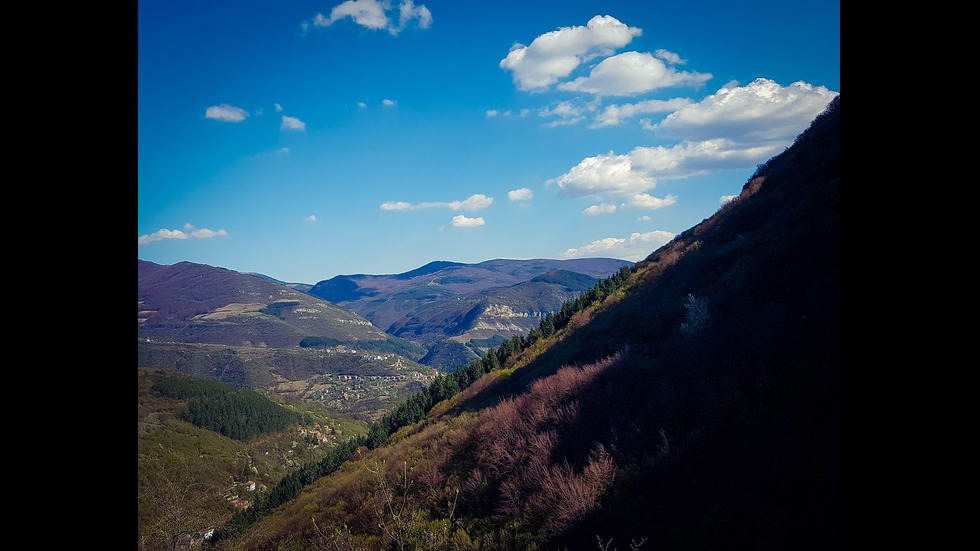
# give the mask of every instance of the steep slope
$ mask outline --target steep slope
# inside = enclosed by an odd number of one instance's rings
[[[564,317],[554,327],[505,350],[505,365],[475,379],[490,362],[436,381],[427,391],[429,401],[416,399],[370,429],[368,443],[385,443],[339,468],[261,518],[242,536],[216,544],[237,549],[359,548],[542,549],[648,548],[677,550],[746,549],[840,549],[840,109],[838,96],[788,150],[761,166],[734,201],[637,264],[627,282]]]

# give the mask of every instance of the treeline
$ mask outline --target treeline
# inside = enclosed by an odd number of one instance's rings
[[[283,301],[272,303],[260,309],[259,311],[265,314],[275,316],[281,319],[285,319],[285,312],[292,309],[292,308],[300,305],[300,301]]]
[[[500,343],[498,347],[489,351],[485,356],[451,373],[440,375],[425,389],[401,404],[370,427],[367,444],[373,449],[386,443],[390,435],[400,428],[417,422],[426,417],[434,405],[455,395],[486,374],[500,368],[512,354],[518,354],[539,340],[549,338],[566,326],[573,316],[595,303],[600,302],[626,284],[632,272],[631,267],[623,267],[614,275],[599,282],[574,300],[566,301],[557,313],[550,313],[539,323],[539,327],[530,331],[527,336],[515,336]]]
[[[247,441],[261,434],[282,430],[291,424],[299,423],[304,419],[299,413],[286,409],[257,392],[246,389],[240,389],[214,381],[181,377],[172,377],[153,383],[152,391],[161,396],[188,401],[188,408],[179,416],[184,420],[198,427],[213,431],[236,440]]]
[[[623,267],[618,273],[598,283],[576,299],[565,303],[558,313],[546,315],[537,329],[532,329],[526,337],[516,336],[504,341],[495,349],[491,349],[484,357],[456,370],[455,372],[437,376],[431,384],[371,425],[367,437],[354,438],[334,448],[328,456],[319,462],[307,465],[283,478],[266,496],[248,509],[236,513],[209,541],[212,546],[222,540],[239,535],[275,508],[296,496],[302,488],[331,473],[352,458],[358,447],[363,446],[373,449],[385,445],[392,434],[399,429],[424,419],[434,405],[455,395],[487,373],[501,368],[511,354],[519,353],[539,340],[549,338],[567,325],[573,315],[604,299],[626,285],[632,272],[631,267]]]
[[[309,336],[303,338],[298,345],[302,348],[329,347],[344,345],[357,350],[372,352],[389,353],[399,354],[408,358],[420,358],[426,353],[425,349],[418,345],[407,340],[393,337],[381,340],[347,341],[343,341],[333,338],[318,336]]]

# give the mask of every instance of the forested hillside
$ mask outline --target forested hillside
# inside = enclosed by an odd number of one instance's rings
[[[737,198],[630,269],[608,279],[541,322],[534,332],[503,342],[484,358],[434,380],[428,388],[371,425],[369,432],[295,477],[271,499],[234,516],[207,544],[216,549],[661,549],[681,550],[762,549],[840,549],[840,107],[838,96],[789,149],[758,168]]]

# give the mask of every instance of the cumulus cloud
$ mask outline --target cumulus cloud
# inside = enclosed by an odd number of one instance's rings
[[[739,196],[737,195],[724,195],[719,198],[719,205],[724,205],[734,200]]]
[[[395,211],[400,210],[415,210],[435,208],[447,208],[457,211],[461,210],[474,211],[489,207],[493,202],[493,198],[487,196],[483,194],[475,194],[462,201],[438,202],[433,202],[411,203],[400,201],[389,201],[381,204],[380,208],[383,210]]]
[[[359,108],[366,108],[367,106],[368,105],[364,102],[358,102],[357,104]]]
[[[515,44],[507,55],[499,64],[502,69],[512,71],[515,84],[522,90],[541,90],[553,85],[560,79],[566,77],[582,63],[601,55],[608,55],[627,44],[642,33],[641,29],[628,26],[613,17],[596,15],[585,26],[563,27],[539,36],[532,41],[530,45]]]
[[[320,12],[309,21],[304,21],[300,27],[306,32],[312,27],[328,27],[340,20],[349,18],[357,24],[373,30],[386,30],[393,35],[396,35],[414,22],[418,28],[426,29],[432,25],[432,13],[425,5],[416,6],[412,0],[405,0],[399,4],[397,10],[392,8],[390,0],[348,0],[333,7],[327,17]]]
[[[392,106],[396,105],[397,102],[395,100],[387,99],[382,99],[382,104],[386,106]]]
[[[283,115],[282,117],[281,130],[292,130],[305,131],[306,127],[304,122],[297,118]]]
[[[172,239],[182,240],[195,239],[204,239],[221,236],[225,236],[229,235],[227,231],[223,229],[219,230],[212,230],[205,228],[195,229],[192,225],[186,224],[184,230],[170,229],[161,229],[151,234],[142,235],[138,237],[138,246],[143,246],[153,242]]]
[[[647,100],[634,103],[629,103],[618,105],[606,105],[596,116],[592,127],[601,127],[619,125],[623,119],[642,114],[661,113],[669,113],[691,104],[692,100],[685,98],[676,98],[668,100]]]
[[[455,215],[452,220],[452,227],[473,227],[485,225],[485,220],[481,217],[472,218],[461,215]]]
[[[519,188],[521,189],[512,190],[508,192],[508,199],[511,201],[520,201],[529,200],[533,198],[533,193],[531,189],[525,188]]]
[[[629,208],[659,208],[672,204],[677,199],[669,197],[660,200],[646,193],[655,187],[658,179],[680,179],[717,170],[753,167],[784,150],[828,104],[836,94],[825,89],[800,82],[784,87],[770,80],[759,79],[747,86],[728,85],[698,103],[686,103],[658,124],[647,123],[647,127],[669,136],[677,136],[687,138],[674,145],[649,147],[640,145],[626,154],[609,153],[586,158],[566,173],[553,180],[566,196],[617,196],[627,199],[622,206]]]
[[[616,212],[617,208],[614,204],[603,203],[598,205],[593,205],[583,210],[583,214],[589,216],[599,215],[604,214],[610,214]]]
[[[611,95],[615,96],[632,95],[667,87],[687,85],[698,86],[713,78],[710,74],[677,71],[666,66],[664,62],[648,53],[642,53],[634,51],[608,57],[595,66],[588,77],[580,77],[572,81],[560,84],[558,88],[562,90],[584,92],[602,96]]]
[[[219,104],[221,105],[211,106],[206,109],[205,118],[227,122],[242,122],[247,118],[248,114],[244,109],[226,104]]]
[[[665,231],[657,230],[652,232],[642,233],[633,233],[627,238],[608,237],[577,248],[569,248],[561,255],[565,258],[601,257],[612,257],[637,262],[644,259],[650,254],[674,238],[675,234]]]
[[[611,153],[586,158],[568,172],[555,180],[562,194],[567,196],[608,195],[625,195],[642,192],[655,187],[656,182],[651,175],[641,170],[634,170],[632,157],[625,155],[618,155]]]
[[[784,87],[770,79],[760,78],[745,86],[741,86],[731,83],[699,102],[687,105],[670,114],[661,123],[648,126],[668,137],[680,137],[687,140],[704,140],[716,138],[725,138],[742,143],[768,141],[791,142],[822,111],[837,94],[822,86],[814,86],[804,82],[796,82]]]

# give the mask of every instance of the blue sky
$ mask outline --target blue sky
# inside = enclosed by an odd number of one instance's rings
[[[140,0],[138,8],[138,258],[166,265],[185,260],[247,272],[259,272],[287,282],[315,283],[339,274],[401,273],[435,260],[474,262],[497,258],[613,257],[636,261],[716,211],[727,196],[736,195],[758,165],[786,148],[840,90],[840,1],[508,2],[333,0],[315,2]]]

